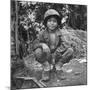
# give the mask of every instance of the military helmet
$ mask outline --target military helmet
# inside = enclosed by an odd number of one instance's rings
[[[57,19],[59,25],[61,22],[61,15],[54,9],[50,9],[46,11],[44,15],[44,25],[46,25],[48,19],[53,16]]]

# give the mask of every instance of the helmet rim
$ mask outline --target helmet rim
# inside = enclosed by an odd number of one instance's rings
[[[57,20],[58,24],[61,24],[61,15],[54,9],[50,9],[46,11],[44,15],[44,22],[43,22],[46,27],[47,20],[51,17],[55,17]]]

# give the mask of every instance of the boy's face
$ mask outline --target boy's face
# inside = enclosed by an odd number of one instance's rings
[[[56,18],[52,17],[48,19],[47,22],[47,26],[48,30],[52,31],[55,30],[58,25]]]

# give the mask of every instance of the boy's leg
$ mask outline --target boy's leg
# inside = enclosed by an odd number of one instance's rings
[[[73,56],[73,52],[74,52],[72,48],[69,48],[65,51],[67,52],[64,52],[62,56],[61,61],[63,64],[68,63]]]
[[[52,62],[50,61],[51,57],[51,53],[49,48],[44,49],[46,48],[37,48],[35,51],[35,57],[38,62],[43,63],[46,61]]]
[[[72,48],[68,48],[63,54],[61,58],[62,59],[58,59],[60,60],[56,63],[55,67],[56,65],[56,69],[57,73],[59,79],[65,79],[65,77],[63,73],[62,66],[63,68],[63,64],[68,63],[73,55],[73,49]]]
[[[43,81],[47,81],[50,80],[50,74],[51,66],[48,61],[46,61],[43,63],[43,67],[42,78]]]
[[[56,70],[62,69],[61,68],[63,65],[64,64],[69,62],[73,55],[73,49],[72,48],[68,48],[62,55],[58,62],[56,64]]]
[[[42,76],[42,80],[45,81],[49,80],[50,78],[49,79],[50,75],[51,65],[49,64],[51,57],[51,56],[50,52],[45,52],[40,48],[39,48],[35,50],[35,54],[36,58],[37,61],[42,64],[43,68]]]

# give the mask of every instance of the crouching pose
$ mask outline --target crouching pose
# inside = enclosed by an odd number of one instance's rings
[[[68,63],[70,60],[73,54],[73,49],[65,42],[64,41],[63,34],[62,36],[61,29],[59,27],[61,21],[61,17],[59,13],[55,10],[54,9],[50,9],[46,11],[44,17],[44,24],[46,28],[44,31],[42,31],[38,37],[37,42],[38,40],[38,42],[34,44],[34,48],[36,60],[43,65],[43,70],[44,68],[42,75],[42,79],[45,80],[45,81],[50,79],[50,70],[53,69],[54,66],[57,73],[58,76],[59,74],[58,78],[60,76],[61,79],[61,71],[63,64]]]

